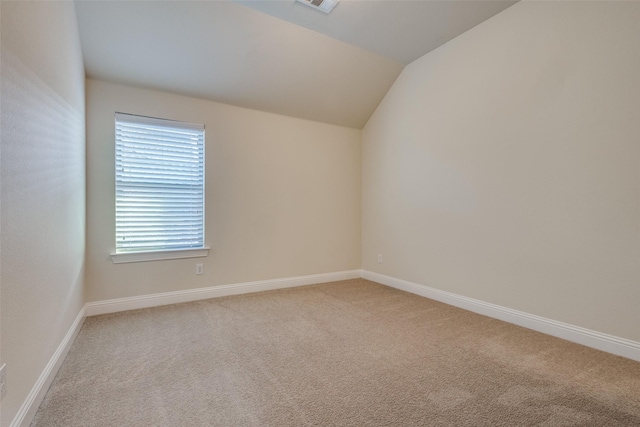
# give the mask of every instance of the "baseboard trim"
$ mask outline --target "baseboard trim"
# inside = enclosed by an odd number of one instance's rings
[[[28,427],[31,423],[48,390],[82,326],[86,317],[135,309],[152,307],[219,297],[308,285],[361,278],[361,270],[345,271],[268,280],[250,282],[155,294],[86,303],[76,317],[72,325],[39,377],[11,423],[9,427]]]
[[[10,427],[28,427],[31,423],[38,409],[75,339],[83,324],[85,317],[85,306],[80,311],[60,344],[52,356],[25,400],[10,425]]]
[[[630,340],[602,333],[573,325],[474,299],[389,276],[369,271],[362,270],[362,278],[376,282],[428,298],[530,329],[630,359],[640,361],[640,342]]]
[[[308,285],[360,278],[361,270],[346,271],[267,280],[224,285],[170,292],[92,302],[86,304],[86,316],[92,316],[136,309],[188,302],[226,296]]]
[[[30,425],[56,374],[81,328],[86,317],[123,311],[235,295],[345,280],[362,278],[494,318],[564,339],[640,362],[640,342],[633,341],[493,304],[470,298],[389,276],[365,270],[346,271],[242,283],[116,299],[87,303],[79,312],[69,330],[51,358],[11,423],[9,427],[26,427]]]

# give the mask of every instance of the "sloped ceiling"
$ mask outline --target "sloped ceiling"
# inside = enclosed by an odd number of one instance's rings
[[[362,128],[405,65],[513,4],[506,1],[442,1],[344,0],[328,15],[291,0],[263,1],[76,1],[76,11],[87,77],[193,96],[245,107],[349,127]]]

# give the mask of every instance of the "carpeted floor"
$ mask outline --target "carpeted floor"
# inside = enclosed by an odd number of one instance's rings
[[[31,425],[43,426],[501,426],[640,426],[640,363],[594,350],[361,279],[118,313],[88,318]]]

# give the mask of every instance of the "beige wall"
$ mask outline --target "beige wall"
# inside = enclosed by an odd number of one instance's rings
[[[1,222],[0,245],[1,315],[0,364],[7,363],[7,393],[1,404],[0,426],[9,425],[82,308],[83,294],[85,231],[85,153],[84,72],[73,2],[3,2],[1,13],[1,74]]]
[[[241,108],[208,101],[88,79],[87,84],[87,301],[93,301],[227,284],[358,269],[360,265],[360,130],[329,125]],[[207,258],[174,260],[112,265],[109,255],[114,249],[114,115],[116,111],[206,124],[206,244],[212,248]],[[195,263],[204,263],[204,276],[195,276]]]
[[[362,268],[368,270],[640,342],[640,2],[521,2],[406,67],[363,131]],[[376,263],[377,253],[383,254],[383,264]]]

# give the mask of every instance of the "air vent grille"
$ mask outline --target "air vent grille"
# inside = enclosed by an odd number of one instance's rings
[[[299,2],[306,5],[329,14],[337,4],[339,0],[296,0]]]

